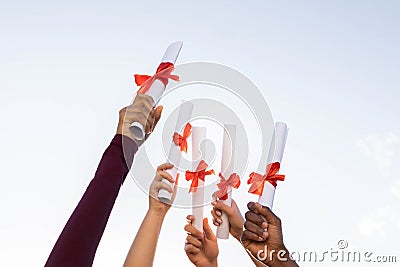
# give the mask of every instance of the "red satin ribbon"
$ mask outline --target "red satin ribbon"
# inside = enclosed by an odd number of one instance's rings
[[[183,152],[187,153],[187,146],[188,148],[187,139],[191,133],[191,129],[192,127],[190,123],[187,123],[184,129],[183,136],[175,132],[173,136],[173,141],[175,144],[176,145],[180,147],[180,151],[185,151]]]
[[[179,81],[179,76],[171,74],[171,73],[174,69],[174,64],[169,62],[162,62],[157,69],[156,73],[153,76],[137,74],[134,75],[135,79],[135,83],[139,86],[141,86],[137,92],[142,94],[146,94],[146,93],[150,88],[154,81],[158,79],[159,80],[166,86],[168,83],[168,79],[171,79],[175,81]]]
[[[203,160],[201,160],[198,165],[195,172],[188,171],[187,170],[185,175],[186,177],[187,182],[188,181],[192,180],[189,192],[196,192],[198,187],[199,179],[203,181],[205,181],[205,176],[208,175],[214,174],[214,170],[210,169],[212,170],[205,171],[208,166]]]
[[[220,172],[219,177],[221,178],[220,183],[217,184],[217,185],[219,189],[218,194],[218,198],[221,200],[226,200],[228,197],[228,187],[230,186],[233,188],[238,189],[240,185],[240,177],[235,173],[231,174],[229,178],[227,179],[224,178]]]
[[[250,184],[252,183],[251,188],[250,186],[249,192],[261,196],[264,188],[264,182],[267,181],[275,187],[277,186],[277,181],[284,181],[285,177],[285,175],[277,174],[280,168],[280,164],[279,162],[275,162],[268,165],[267,164],[266,174],[264,175],[259,174],[254,172],[250,174],[250,175],[249,179],[247,183]]]

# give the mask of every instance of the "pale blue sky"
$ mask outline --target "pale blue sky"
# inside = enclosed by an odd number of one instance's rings
[[[287,122],[290,131],[282,169],[287,175],[287,181],[279,185],[274,209],[284,222],[285,240],[290,250],[330,250],[341,239],[346,239],[354,250],[371,250],[379,254],[395,254],[400,236],[400,169],[395,163],[399,161],[400,126],[398,121],[400,92],[400,26],[400,1],[372,1],[366,0],[298,1],[141,1],[70,1],[62,3],[51,1],[0,1],[0,118],[3,125],[0,135],[0,160],[3,172],[0,200],[3,213],[1,221],[0,266],[37,266],[43,264],[57,237],[95,171],[99,158],[115,132],[118,110],[129,103],[135,90],[131,74],[152,72],[167,45],[176,40],[185,41],[179,62],[206,61],[221,63],[241,71],[255,83],[266,97],[275,119]],[[121,265],[147,207],[143,204],[146,197],[131,180],[123,188],[98,251],[94,266],[116,266]],[[188,210],[173,210],[166,220],[157,253],[155,266],[188,266],[183,250],[185,216]],[[231,240],[221,243],[220,266],[251,266],[239,245]],[[243,186],[236,196],[243,209],[250,198]]]

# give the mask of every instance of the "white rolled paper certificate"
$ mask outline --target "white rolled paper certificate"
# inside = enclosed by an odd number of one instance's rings
[[[170,45],[165,52],[163,57],[160,63],[170,63],[175,64],[178,57],[183,44],[183,42],[175,42]],[[153,98],[155,104],[157,104],[163,93],[165,89],[165,84],[156,78],[146,93]],[[145,136],[144,126],[137,122],[133,122],[130,129],[134,137],[138,140],[143,140]]]
[[[224,125],[223,142],[222,146],[221,167],[221,172],[222,176],[228,179],[231,174],[233,173],[234,169],[235,151],[236,129],[236,125]],[[229,221],[227,215],[223,212],[221,217],[222,223],[217,227],[216,236],[220,239],[229,239]],[[228,191],[227,200],[219,200],[226,205],[231,206],[232,202],[232,187],[228,185],[227,193]]]
[[[196,191],[191,193],[192,195],[192,213],[194,217],[193,226],[195,226],[199,231],[203,232],[203,216],[204,194],[204,181],[198,178],[198,186]],[[196,170],[199,164],[202,159],[202,154],[205,153],[205,149],[201,150],[200,146],[201,142],[206,139],[206,127],[192,127],[192,152],[193,170]]]
[[[193,109],[193,104],[189,101],[182,101],[182,104],[180,106],[178,117],[175,129],[175,133],[182,133],[185,126],[189,121],[191,117]],[[168,173],[175,179],[177,175],[178,169],[182,154],[180,147],[173,142],[171,142],[171,146],[169,151],[168,162],[174,164],[173,168],[166,171]],[[165,203],[171,203],[172,194],[165,190],[161,189],[158,195],[159,200]],[[162,181],[168,184],[172,189],[175,185],[164,179]],[[173,135],[171,133],[171,141]]]
[[[267,165],[277,162],[280,163],[282,162],[288,131],[287,125],[282,122],[277,122],[275,125],[273,136],[271,141],[270,148],[267,160]],[[261,196],[260,196],[258,201],[261,205],[266,206],[272,209],[274,198],[275,188],[270,182],[266,181],[264,183],[264,188]]]

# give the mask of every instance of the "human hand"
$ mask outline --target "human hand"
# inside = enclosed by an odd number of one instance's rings
[[[138,146],[142,145],[149,136],[154,129],[159,120],[160,119],[163,107],[161,106],[154,108],[155,104],[153,100],[150,96],[143,94],[138,93],[135,98],[132,104],[120,110],[119,115],[119,121],[117,129],[117,134],[121,134],[126,136],[130,138],[136,142]],[[130,128],[133,122],[138,122],[144,126],[145,130],[145,138],[142,140],[137,140],[133,135]]]
[[[231,207],[225,204],[221,201],[214,201],[211,203],[213,206],[211,213],[213,217],[213,223],[215,226],[219,226],[222,222],[222,212],[223,212],[227,215],[229,222],[229,229],[230,233],[235,239],[240,240],[241,235],[243,231],[243,226],[245,221],[235,201],[232,198],[232,203]]]
[[[242,244],[247,251],[256,259],[271,267],[294,266],[298,266],[295,262],[290,259],[289,253],[284,244],[283,239],[281,221],[268,207],[262,206],[259,203],[249,202],[247,206],[249,210],[245,215],[246,220],[244,224],[245,229],[242,234],[241,239]]]
[[[208,219],[206,217],[203,221],[203,227],[204,233],[201,232],[192,225],[192,220],[193,222],[195,216],[189,215],[187,216],[188,224],[184,228],[188,234],[186,239],[185,250],[186,254],[191,262],[198,267],[213,267],[218,266],[217,259],[219,252],[217,241],[217,239],[213,232],[208,223]]]
[[[155,212],[159,214],[165,215],[171,206],[173,202],[176,195],[177,184],[177,180],[174,180],[170,174],[165,171],[174,167],[169,163],[165,163],[157,167],[156,175],[154,179],[150,186],[149,199],[149,211]],[[158,198],[158,194],[161,189],[168,191],[172,194],[171,202],[167,204],[168,203],[161,202]],[[173,190],[168,184],[163,181],[164,178],[171,183],[175,183]]]

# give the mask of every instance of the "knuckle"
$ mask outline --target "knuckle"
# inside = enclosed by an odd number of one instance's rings
[[[252,215],[252,212],[251,211],[247,211],[245,214],[245,218],[248,219],[250,219]]]
[[[126,111],[127,111],[127,107],[123,107],[125,108],[120,109],[119,114],[121,116],[125,115]]]

